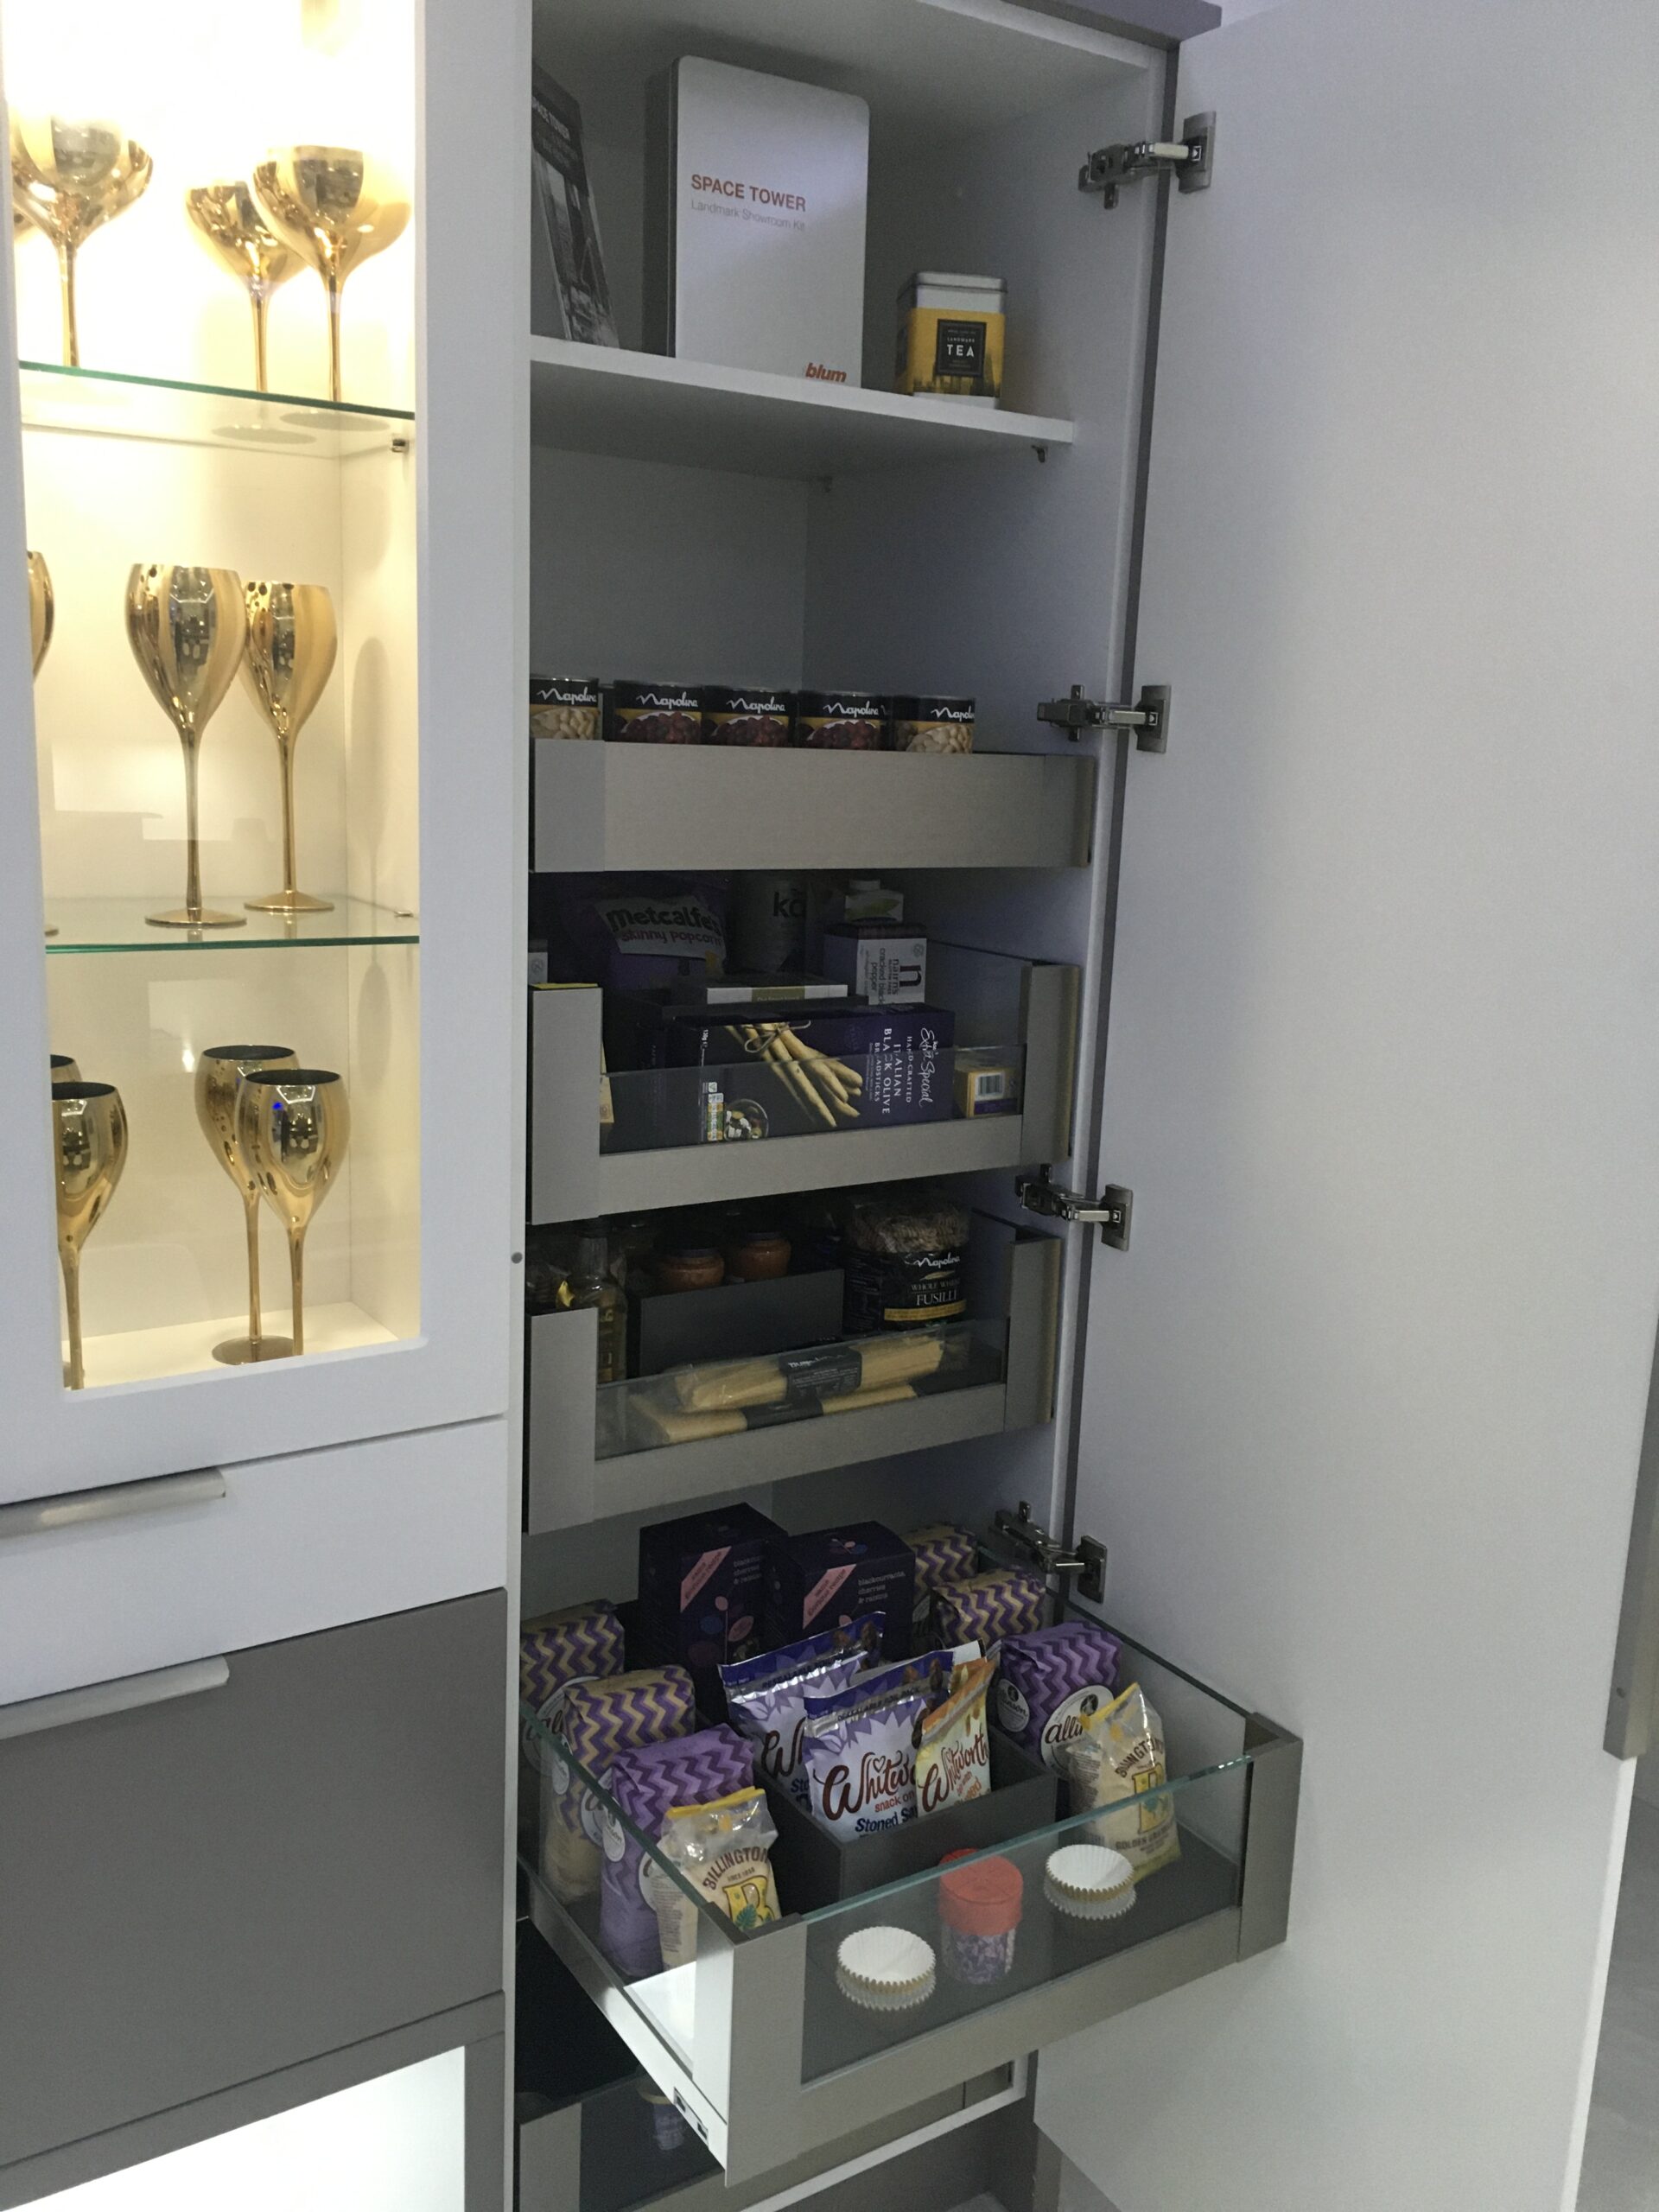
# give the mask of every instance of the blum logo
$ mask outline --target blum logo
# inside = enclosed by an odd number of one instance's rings
[[[849,380],[846,370],[834,369],[817,362],[808,362],[804,373],[807,378],[844,384]]]

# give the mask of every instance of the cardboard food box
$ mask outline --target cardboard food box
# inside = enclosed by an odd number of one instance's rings
[[[926,1001],[927,940],[925,934],[903,922],[844,922],[830,925],[823,932],[822,963],[826,975],[847,984],[853,993],[875,1005],[921,1005]]]
[[[700,1704],[719,1719],[725,1712],[717,1669],[762,1649],[760,1621],[766,1594],[766,1559],[771,1543],[785,1541],[783,1529],[753,1508],[742,1503],[643,1527],[639,1539],[639,1596],[641,1633],[656,1659],[685,1666],[696,1686]]]
[[[645,319],[646,349],[687,359],[855,386],[861,384],[869,124],[868,105],[854,96],[723,63],[685,56],[653,83],[648,94]]]
[[[881,1523],[868,1522],[777,1539],[769,1553],[766,1569],[765,1649],[776,1649],[877,1610],[887,1617],[881,1649],[887,1657],[908,1657],[913,1607],[915,1556],[901,1538]]]

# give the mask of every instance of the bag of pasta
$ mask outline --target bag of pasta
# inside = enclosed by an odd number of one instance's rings
[[[1138,1685],[1133,1685],[1084,1722],[1082,1732],[1065,1750],[1075,1814],[1098,1806],[1116,1808],[1094,1824],[1090,1832],[1100,1843],[1123,1854],[1133,1868],[1137,1879],[1179,1859],[1180,1853],[1173,1798],[1163,1786],[1167,1781],[1163,1724]]]

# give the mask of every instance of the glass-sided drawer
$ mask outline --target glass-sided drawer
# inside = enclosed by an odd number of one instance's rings
[[[526,1731],[540,1813],[524,1863],[534,1920],[550,1944],[735,2181],[763,2173],[790,2157],[1284,1940],[1300,1783],[1300,1742],[1123,1637],[1119,1681],[1138,1681],[1164,1722],[1168,1779],[1125,1808],[1087,1809],[1014,1833],[994,1824],[980,1858],[998,1859],[1001,1895],[1019,1894],[1007,1925],[971,1943],[942,1923],[941,1867],[916,1862],[924,1821],[899,1831],[912,1872],[850,1896],[779,1892],[783,1916],[746,1933],[703,1904],[558,1737],[535,1722]],[[696,1953],[687,1962],[631,1978],[612,1959],[615,1923],[601,1897],[605,1866],[636,1872],[641,1896],[672,1904],[690,1929]],[[1094,1871],[1058,1853],[1096,1851],[1167,1814],[1179,1850],[1122,1891],[1094,1899],[1065,1878]],[[872,1952],[890,1961],[904,1985],[884,1994],[849,1976]],[[566,1848],[573,1789],[603,1857]],[[937,1815],[940,1857],[963,1840],[949,1812]]]

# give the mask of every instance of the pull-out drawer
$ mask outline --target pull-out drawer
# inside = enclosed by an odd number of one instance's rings
[[[912,2110],[857,2127],[846,2140],[795,2158],[777,2171],[732,2186],[684,2115],[591,2006],[532,1926],[520,1923],[516,1999],[515,2113],[518,2212],[738,2212],[830,2186],[842,2171],[875,2154],[897,2157],[912,2139],[967,2126],[1022,2095],[1019,2069],[1005,2068],[939,2093]]]
[[[719,1011],[733,1036],[726,1065],[601,1073],[601,994],[595,988],[542,988],[531,995],[530,1219],[537,1224],[684,1205],[715,1204],[871,1182],[1006,1169],[1063,1160],[1070,1154],[1080,971],[937,943],[929,946],[929,998],[955,1014],[955,1044],[934,1056],[926,1084],[935,1117],[867,1126],[872,1099],[895,1083],[893,1051],[829,1061],[822,1091],[794,1071],[812,1061],[792,1061],[780,1075],[760,1051],[740,1008]],[[1017,1110],[966,1116],[957,1101],[957,1057],[989,1052],[1007,1074],[1003,1102],[1017,1102]],[[811,1008],[772,1007],[810,1054]],[[718,1123],[707,1121],[702,1095],[711,1083],[720,1096]],[[601,1095],[608,1099],[609,1119],[601,1123]]]
[[[1052,1417],[1062,1249],[1059,1240],[976,1215],[968,1261],[969,1319],[906,1341],[937,1351],[938,1367],[909,1385],[868,1392],[872,1403],[861,1407],[858,1382],[844,1380],[845,1396],[800,1401],[800,1417],[746,1427],[742,1413],[703,1424],[715,1433],[697,1436],[700,1416],[663,1412],[676,1404],[672,1376],[596,1387],[597,1316],[590,1308],[536,1315],[528,1322],[525,1530],[531,1535],[701,1498],[724,1489],[760,1485],[909,1451],[1039,1425]],[[723,1366],[753,1372],[756,1362],[712,1363],[699,1371],[717,1400]],[[664,1442],[653,1439],[690,1431],[689,1440]],[[899,1340],[887,1336],[876,1347],[889,1352]]]
[[[283,2069],[487,1995],[500,1986],[500,1774],[505,1694],[506,1598],[499,1592],[0,1709],[0,2166]]]
[[[571,1861],[563,1847],[531,1853],[526,1869],[536,1926],[734,2181],[744,2181],[1135,2005],[1284,1940],[1299,1791],[1299,1741],[1124,1637],[1119,1679],[1138,1681],[1164,1721],[1169,1781],[1109,1815],[1094,1808],[1013,1836],[994,1823],[990,1852],[1018,1872],[1020,1904],[1011,1942],[975,1948],[942,1927],[940,1866],[916,1861],[925,1821],[899,1831],[911,1872],[851,1896],[791,1895],[779,1877],[782,1917],[741,1935],[722,1914],[696,1905],[694,1959],[632,1980],[607,1955],[602,1906],[594,1895],[559,1897],[550,1883]],[[1118,1843],[1141,1819],[1173,1815],[1179,1855],[1140,1873],[1129,1891],[1090,1903],[1056,1885],[1055,1853]],[[686,1909],[695,1899],[560,1740],[544,1734],[531,1748],[543,1771],[539,1796],[543,1834],[575,1777],[597,1801],[594,1825],[620,1862],[626,1837]],[[889,2005],[855,1994],[843,1973],[843,1946],[873,1930],[913,1979]]]

